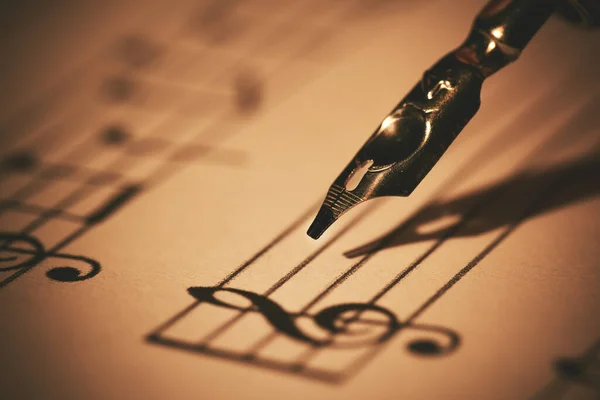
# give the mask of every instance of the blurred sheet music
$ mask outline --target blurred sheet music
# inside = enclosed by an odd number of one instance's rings
[[[57,3],[34,12],[25,5],[5,6],[6,30],[14,39],[1,42],[11,61],[3,65],[0,125],[0,312],[1,398],[367,399],[429,399],[598,398],[600,394],[600,200],[600,127],[599,32],[577,29],[555,17],[543,28],[517,63],[485,82],[481,111],[411,197],[378,200],[359,206],[317,242],[307,237],[305,231],[334,175],[428,66],[462,40],[483,1],[343,0],[177,0],[169,2]]]

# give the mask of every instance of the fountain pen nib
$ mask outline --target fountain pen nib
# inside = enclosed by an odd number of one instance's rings
[[[332,211],[324,206],[322,206],[319,210],[315,218],[309,228],[307,232],[308,236],[316,240],[326,231],[329,226],[331,226],[336,219]]]
[[[362,197],[347,190],[340,184],[336,182],[330,187],[326,197],[314,220],[307,231],[308,236],[314,239],[318,239],[341,215],[354,206],[365,200]],[[344,177],[348,175],[347,171],[341,175]],[[343,179],[337,179],[343,181]]]

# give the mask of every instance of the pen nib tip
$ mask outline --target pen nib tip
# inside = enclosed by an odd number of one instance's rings
[[[309,236],[315,240],[319,238],[336,219],[333,213],[328,207],[322,206],[319,210],[315,218],[309,228],[307,232],[308,236]]]

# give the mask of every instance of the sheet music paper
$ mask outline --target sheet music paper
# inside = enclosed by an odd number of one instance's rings
[[[592,399],[600,397],[600,224],[599,180],[600,125],[599,32],[575,28],[556,17],[545,25],[517,62],[486,81],[479,112],[411,197],[372,200],[353,209],[317,242],[304,234],[331,182],[384,116],[416,82],[427,67],[461,42],[484,1],[274,1],[179,1],[62,5],[58,9],[12,10],[14,40],[4,45],[13,59],[3,67],[6,89],[2,97],[0,202],[0,324],[0,398],[89,399],[280,399]]]

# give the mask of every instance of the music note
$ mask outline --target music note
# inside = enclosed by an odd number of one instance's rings
[[[108,125],[101,134],[101,139],[105,144],[110,145],[120,145],[127,141],[130,137],[130,134],[121,125]]]
[[[33,169],[38,165],[38,161],[34,154],[30,152],[26,151],[23,151],[11,154],[3,160],[1,165],[1,169],[10,172],[16,172],[29,171]]]
[[[128,66],[132,68],[142,68],[147,67],[157,60],[163,51],[160,45],[151,41],[151,40],[140,35],[132,35],[134,34],[125,36],[118,41],[116,48],[116,57]]]
[[[262,80],[256,72],[250,70],[246,70],[238,74],[235,78],[234,84],[235,94],[235,102],[237,110],[241,113],[244,114],[256,112],[259,108],[263,100],[264,92],[264,84]]]
[[[113,103],[123,103],[132,99],[135,93],[135,88],[136,86],[134,80],[130,76],[124,75],[117,75],[106,79],[103,83],[101,92],[104,98]]]
[[[205,39],[214,44],[221,44],[233,38],[239,33],[237,17],[234,12],[237,0],[214,0],[209,2],[205,7],[196,13],[190,22],[191,28],[202,35]]]

